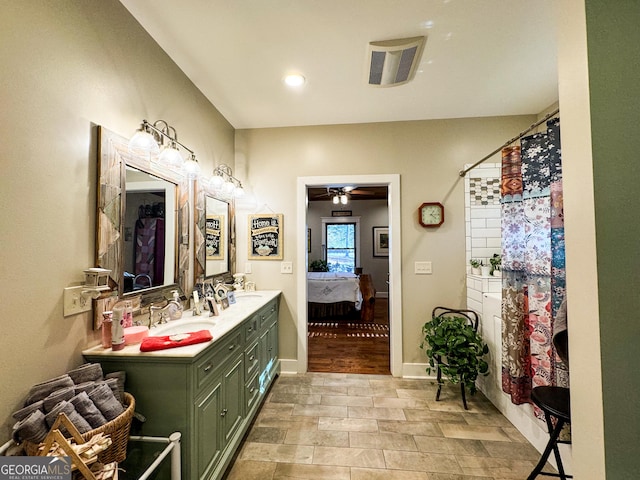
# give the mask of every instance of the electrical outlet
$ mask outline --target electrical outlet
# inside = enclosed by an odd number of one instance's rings
[[[64,317],[78,314],[92,310],[92,300],[90,296],[83,296],[82,291],[86,288],[83,286],[76,286],[74,287],[70,287],[64,288],[63,301],[63,313]]]
[[[252,273],[252,264],[248,262],[244,264],[246,265],[245,266],[244,273],[248,274]]]
[[[415,262],[414,267],[414,273],[423,275],[426,274],[432,274],[432,263],[430,262]]]
[[[281,273],[284,274],[292,274],[293,272],[292,262],[281,262]]]

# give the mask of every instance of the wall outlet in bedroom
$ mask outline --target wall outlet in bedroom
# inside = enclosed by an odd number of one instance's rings
[[[280,272],[283,274],[292,274],[293,272],[292,262],[281,262],[280,267]]]

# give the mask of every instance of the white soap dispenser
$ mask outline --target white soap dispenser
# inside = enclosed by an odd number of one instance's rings
[[[183,308],[180,298],[180,296],[177,290],[172,291],[173,296],[173,300],[170,302],[169,315],[170,320],[176,320],[182,318]]]

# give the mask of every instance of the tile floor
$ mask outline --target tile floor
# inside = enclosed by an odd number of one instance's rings
[[[526,479],[540,455],[480,392],[468,399],[469,410],[463,410],[458,387],[444,387],[440,402],[435,402],[435,382],[428,380],[400,379],[387,376],[320,373],[310,373],[301,375],[279,375],[227,475],[227,480],[311,479],[322,480],[488,480]]]

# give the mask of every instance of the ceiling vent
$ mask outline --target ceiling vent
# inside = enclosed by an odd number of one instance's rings
[[[404,84],[411,80],[414,76],[418,64],[424,48],[425,40],[424,36],[410,38],[371,42],[369,43],[368,54],[368,62],[369,67],[368,78],[368,84],[373,86],[386,87],[396,86]]]

